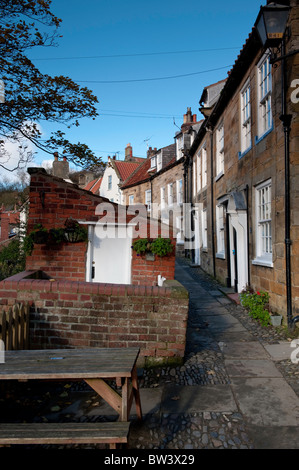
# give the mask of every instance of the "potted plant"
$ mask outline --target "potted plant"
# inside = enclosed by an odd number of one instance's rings
[[[75,220],[71,218],[67,218],[64,224],[64,232],[65,240],[69,242],[75,243],[76,242],[86,241],[88,237],[87,232],[88,231]]]
[[[136,251],[137,255],[145,255],[147,260],[154,260],[156,255],[162,257],[166,256],[173,252],[173,246],[169,238],[163,238],[160,236],[155,239],[139,239],[134,242],[132,248]]]

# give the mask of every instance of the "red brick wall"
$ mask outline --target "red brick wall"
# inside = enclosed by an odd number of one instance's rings
[[[100,217],[95,215],[97,205],[108,200],[92,194],[60,179],[44,173],[40,171],[31,173],[29,214],[28,223],[28,231],[32,230],[35,224],[41,223],[46,229],[63,227],[65,220],[70,217],[77,220],[86,221],[97,221]],[[85,281],[87,243],[63,243],[59,245],[35,245],[32,255],[27,257],[26,270],[42,270],[57,280],[68,280]],[[131,281],[133,284],[156,285],[159,273],[167,279],[174,279],[175,249],[173,254],[164,258],[156,257],[156,262],[148,262],[142,257],[137,257],[134,251],[132,254],[132,277]],[[117,215],[117,205],[115,207]]]
[[[132,284],[141,285],[157,285],[157,280],[159,275],[163,276],[165,279],[170,280],[174,279],[175,269],[175,248],[171,254],[162,258],[156,255],[154,261],[148,260],[144,256],[138,256],[134,250],[132,253]],[[174,240],[173,243],[175,245]]]
[[[143,360],[149,365],[162,360],[166,362],[179,361],[184,356],[188,310],[188,293],[179,283],[174,287],[167,287],[133,286],[63,281],[55,282],[47,280],[23,279],[20,274],[0,283],[0,303],[5,309],[17,302],[27,301],[31,304],[30,337],[30,349],[88,347],[140,347]]]

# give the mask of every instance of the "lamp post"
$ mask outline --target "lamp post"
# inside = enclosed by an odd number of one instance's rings
[[[287,314],[288,326],[293,329],[295,323],[299,321],[299,316],[292,318],[292,311],[291,273],[291,256],[290,221],[290,190],[289,177],[290,173],[289,168],[289,136],[292,116],[287,114],[286,97],[286,72],[285,63],[287,58],[299,52],[299,49],[286,54],[285,47],[285,35],[287,22],[290,10],[290,6],[273,3],[270,3],[266,6],[261,7],[255,25],[257,31],[264,49],[269,48],[280,48],[280,57],[272,52],[270,61],[272,64],[281,61],[281,92],[282,106],[280,118],[283,124],[284,132],[285,173],[285,245],[286,269]]]

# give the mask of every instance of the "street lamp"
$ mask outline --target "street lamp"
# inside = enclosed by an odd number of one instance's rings
[[[266,6],[261,7],[255,25],[261,41],[265,48],[270,47],[275,47],[279,46],[284,36],[287,21],[290,9],[289,6],[282,5],[274,3],[271,3]]]
[[[280,118],[283,124],[284,132],[285,173],[285,243],[286,265],[286,282],[287,304],[287,318],[289,327],[293,328],[295,323],[299,321],[299,316],[292,318],[291,269],[291,249],[290,228],[290,185],[289,181],[290,177],[289,150],[289,138],[292,115],[287,114],[286,89],[286,70],[285,63],[287,58],[299,52],[299,50],[294,50],[287,54],[285,52],[285,36],[288,17],[291,9],[290,6],[273,3],[268,3],[268,6],[262,6],[255,23],[255,27],[257,31],[264,49],[269,48],[278,48],[280,45],[280,56],[278,57],[272,53],[270,60],[271,64],[281,61],[281,94],[282,108]]]

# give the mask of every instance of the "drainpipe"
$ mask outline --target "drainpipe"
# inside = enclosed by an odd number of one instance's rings
[[[193,159],[188,153],[188,159],[189,159],[188,163],[189,169],[189,196],[188,201],[190,205],[191,210],[190,215],[190,235],[192,234],[192,245],[193,247],[194,235],[194,224],[193,203]],[[192,248],[188,251],[191,255],[191,261],[194,265],[195,259],[195,255],[194,248]],[[189,235],[189,244],[191,240],[191,239]]]
[[[285,39],[283,39],[281,46],[281,54],[282,58],[281,63],[281,84],[282,106],[282,113],[279,119],[282,121],[284,130],[284,141],[285,163],[285,246],[286,268],[286,280],[287,302],[287,318],[289,328],[294,328],[295,323],[299,321],[299,316],[292,318],[292,305],[291,274],[291,245],[292,243],[290,237],[290,183],[289,146],[289,138],[292,115],[286,114],[286,71],[284,55],[285,57]]]
[[[249,287],[251,283],[250,272],[250,261],[249,250],[250,246],[249,239],[249,205],[248,207],[249,199],[249,187],[247,183],[246,185],[246,204],[247,222],[247,254],[248,272],[248,285]]]
[[[184,175],[183,173],[184,181],[184,204],[186,208],[186,204],[188,201],[188,156],[185,155],[184,158],[184,164],[183,162],[184,168]],[[184,214],[184,219],[183,217],[184,223],[184,234],[185,248],[186,246],[186,214]],[[188,251],[186,248],[184,250],[185,254],[186,259],[188,255]]]

